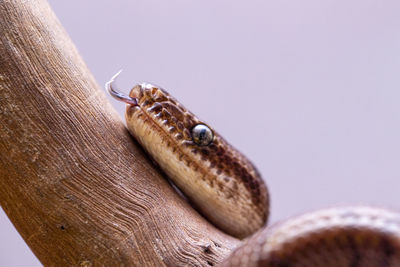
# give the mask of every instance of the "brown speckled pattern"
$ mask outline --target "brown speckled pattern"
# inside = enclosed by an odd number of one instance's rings
[[[231,254],[221,266],[266,266],[270,267],[279,266],[286,266],[343,267],[379,267],[387,266],[396,267],[400,266],[400,214],[383,209],[367,207],[339,207],[318,211],[300,216],[261,231],[253,236]]]
[[[126,114],[127,124],[130,131],[166,173],[193,202],[203,215],[224,231],[240,238],[248,236],[265,225],[268,217],[269,196],[265,185],[256,169],[247,158],[231,146],[210,127],[214,135],[212,143],[207,146],[198,146],[191,139],[191,129],[198,124],[205,124],[188,111],[166,92],[159,87],[143,84],[132,89],[130,97],[138,99],[138,105],[128,105]],[[305,214],[260,230],[248,239],[218,266],[235,266],[300,267],[304,266],[327,267],[374,267],[387,266],[400,267],[400,214],[380,208],[364,207],[338,207]]]
[[[128,127],[135,136],[135,127],[140,127],[136,120],[141,120],[146,123],[142,125],[157,124],[159,135],[169,135],[162,138],[167,149],[172,149],[178,156],[178,160],[182,162],[193,171],[198,173],[197,179],[202,179],[209,187],[218,192],[218,196],[234,205],[236,201],[241,201],[237,207],[238,219],[243,220],[244,228],[252,228],[241,231],[228,229],[232,226],[225,227],[224,224],[233,224],[242,222],[229,222],[229,217],[220,219],[208,218],[216,225],[229,233],[239,237],[244,237],[255,231],[267,222],[269,199],[267,189],[257,170],[249,160],[225,141],[217,132],[186,109],[164,90],[158,87],[147,85],[133,87],[130,96],[138,99],[139,107],[128,106],[126,115]],[[205,124],[212,129],[214,136],[213,142],[207,146],[199,146],[192,142],[191,129],[199,123]],[[206,217],[210,216],[200,207],[206,203],[197,203],[195,198],[195,203]],[[146,144],[139,137],[139,141],[151,155],[151,149],[146,149]],[[181,188],[193,201],[188,192]],[[247,217],[247,222],[239,217]],[[248,206],[241,210],[241,206]],[[174,181],[178,186],[180,182]],[[242,200],[246,198],[250,200]]]

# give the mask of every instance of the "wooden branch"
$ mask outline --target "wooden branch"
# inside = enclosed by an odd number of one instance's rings
[[[44,265],[79,265],[83,266],[100,265],[138,265],[142,266],[165,265],[212,265],[220,261],[237,245],[238,241],[218,231],[201,217],[175,193],[127,132],[119,117],[107,101],[102,89],[98,86],[70,40],[45,0],[28,1],[16,0],[2,0],[0,6],[0,204],[34,253]]]

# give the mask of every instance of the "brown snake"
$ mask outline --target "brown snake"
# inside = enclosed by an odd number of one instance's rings
[[[259,230],[231,254],[221,265],[226,266],[347,266],[351,267],[362,266],[400,266],[400,214],[383,209],[368,207],[338,207],[305,214],[267,228],[260,230],[267,222],[269,211],[269,197],[267,188],[255,167],[245,156],[226,142],[216,131],[185,108],[162,88],[149,84],[135,85],[128,96],[115,90],[113,83],[119,72],[106,84],[106,88],[113,97],[128,104],[126,110],[126,122],[130,132],[158,164],[174,183],[206,218],[223,231],[238,238],[245,238]]]

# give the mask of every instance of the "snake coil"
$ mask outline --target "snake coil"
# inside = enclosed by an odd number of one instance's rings
[[[266,185],[254,165],[241,153],[233,147],[206,123],[198,118],[160,87],[145,83],[134,86],[128,96],[115,89],[114,82],[120,71],[105,85],[108,92],[118,100],[126,103],[126,123],[130,132],[175,184],[207,219],[223,231],[238,238],[245,238],[260,230],[248,239],[223,262],[221,266],[307,266],[326,267],[387,266],[400,267],[400,214],[385,209],[368,207],[342,207],[327,209],[305,214],[261,230],[266,225],[269,213],[269,195]]]

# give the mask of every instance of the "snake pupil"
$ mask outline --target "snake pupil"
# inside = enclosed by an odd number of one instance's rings
[[[202,146],[206,146],[210,144],[212,142],[213,138],[213,134],[210,128],[203,124],[199,124],[192,128],[192,138],[195,144]]]

